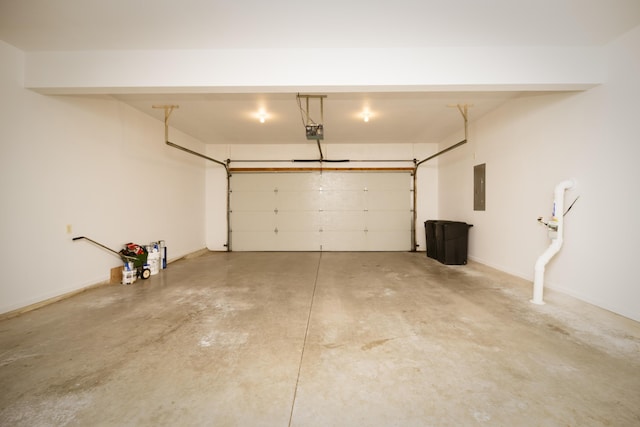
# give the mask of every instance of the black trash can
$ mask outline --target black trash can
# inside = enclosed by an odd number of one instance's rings
[[[436,259],[443,264],[452,265],[463,265],[467,263],[468,243],[468,230],[472,225],[464,222],[437,220],[430,220],[425,222],[425,229],[427,244],[427,256]]]
[[[426,253],[429,258],[437,259],[437,246],[436,239],[435,228],[437,221],[435,220],[426,220],[425,223],[426,245]]]

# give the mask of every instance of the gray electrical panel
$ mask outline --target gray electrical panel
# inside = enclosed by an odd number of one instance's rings
[[[486,164],[482,164],[474,166],[474,211],[485,211],[486,209],[485,199],[486,193]]]

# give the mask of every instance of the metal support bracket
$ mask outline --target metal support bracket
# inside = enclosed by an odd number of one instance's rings
[[[472,104],[458,104],[454,105],[448,105],[448,107],[457,107],[461,114],[463,118],[464,122],[464,133],[465,137],[464,140],[466,141],[468,138],[468,107],[472,107],[474,105]]]
[[[176,109],[180,107],[177,105],[152,105],[152,108],[157,109],[164,109],[164,113],[165,135],[165,142],[168,142],[169,140],[168,136],[169,132],[169,118],[174,109]]]

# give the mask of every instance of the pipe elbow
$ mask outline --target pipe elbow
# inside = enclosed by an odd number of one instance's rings
[[[537,270],[544,270],[545,266],[556,253],[558,253],[562,245],[562,239],[555,239],[551,244],[545,251],[537,260],[534,268]]]
[[[570,179],[569,180],[565,180],[556,185],[555,191],[557,192],[566,190],[572,188],[575,184],[574,180]]]

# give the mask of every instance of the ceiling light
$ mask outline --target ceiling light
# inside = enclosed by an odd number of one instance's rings
[[[256,114],[256,117],[259,119],[260,123],[265,123],[265,121],[268,116],[266,112],[262,109]]]
[[[370,118],[372,115],[369,110],[364,110],[361,114],[362,119],[363,117],[364,122],[369,122]]]

